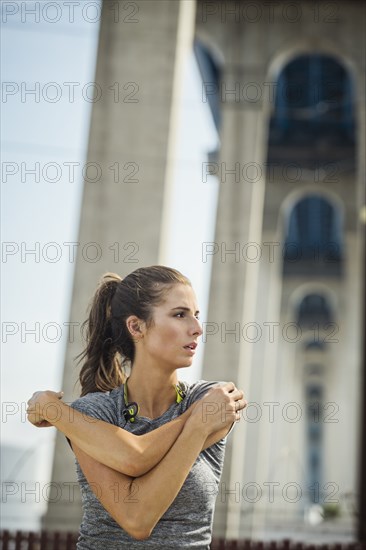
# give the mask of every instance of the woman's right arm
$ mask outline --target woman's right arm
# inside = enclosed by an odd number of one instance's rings
[[[83,472],[92,489],[103,506],[120,526],[133,537],[141,540],[149,537],[153,529],[157,523],[176,497],[208,437],[213,433],[229,427],[234,421],[239,419],[239,411],[235,413],[238,390],[229,392],[228,388],[229,384],[213,390],[214,395],[204,398],[197,403],[176,441],[166,455],[151,471],[135,479],[115,471],[99,463],[73,445],[74,451]],[[205,409],[205,404],[217,403],[218,407]],[[223,404],[226,408],[223,416]]]
[[[85,453],[99,462],[129,476],[136,477],[143,475],[159,463],[175,442],[182,430],[196,403],[191,406],[188,410],[177,418],[146,434],[138,436],[107,422],[93,418],[77,411],[60,401],[62,394],[48,391],[46,392],[36,392],[28,403],[28,419],[35,425],[39,424],[45,426],[53,425],[68,437],[73,443]],[[202,448],[208,447],[225,436],[225,427],[209,435]],[[210,405],[211,410],[214,403],[217,407],[213,393],[216,388],[212,388],[208,394],[211,398]],[[239,400],[244,396],[240,393]],[[229,386],[234,389],[234,385]]]
[[[167,423],[147,434],[138,436],[108,422],[94,418],[78,411],[62,402],[60,393],[49,391],[35,392],[28,402],[27,416],[30,422],[41,427],[54,426],[84,452],[97,461],[129,476],[136,477],[144,474],[156,465],[169,450],[181,432],[187,419],[190,415],[190,409],[171,422]]]

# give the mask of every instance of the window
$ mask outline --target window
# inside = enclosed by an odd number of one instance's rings
[[[319,383],[312,383],[307,385],[306,390],[307,417],[306,438],[307,466],[308,487],[320,486],[322,473],[322,452],[323,442],[322,419],[321,413],[322,409],[323,393],[323,389]],[[315,503],[318,496],[316,491],[310,491],[309,496],[310,500]]]
[[[288,220],[286,231],[284,249],[284,275],[313,275],[336,276],[341,274],[343,251],[341,217],[339,210],[322,195],[307,195],[293,207]]]
[[[346,69],[333,57],[324,55],[303,55],[295,58],[286,65],[280,74],[276,85],[274,107],[270,121],[269,136],[269,164],[280,161],[293,161],[303,166],[313,167],[333,162],[342,163],[343,168],[354,170],[355,158],[355,137],[354,94],[352,81]]]
[[[303,298],[298,309],[297,318],[297,323],[301,328],[310,329],[316,324],[322,327],[326,326],[332,322],[333,316],[328,301],[324,295],[315,293],[313,294],[309,294]]]

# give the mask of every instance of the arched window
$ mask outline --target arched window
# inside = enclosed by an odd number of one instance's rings
[[[331,308],[327,299],[323,294],[316,293],[312,293],[305,296],[301,302],[298,308],[296,322],[303,329],[312,329],[315,324],[316,324],[323,328],[330,324],[334,318]]]
[[[269,163],[293,161],[302,166],[312,167],[333,162],[341,163],[353,171],[355,163],[355,125],[353,84],[348,71],[333,57],[326,55],[301,55],[289,62],[280,74],[276,85],[274,107],[270,121],[269,136]]]
[[[312,194],[305,197],[295,204],[289,216],[286,230],[284,248],[284,275],[320,275],[329,276],[340,275],[342,266],[343,250],[341,216],[338,208],[321,195]]]

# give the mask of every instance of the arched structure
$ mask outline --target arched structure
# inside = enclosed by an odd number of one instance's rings
[[[94,106],[89,151],[90,160],[106,163],[116,159],[139,162],[143,179],[138,186],[121,188],[114,185],[85,189],[79,240],[107,242],[123,232],[125,241],[138,243],[140,264],[152,264],[164,257],[161,231],[166,228],[169,182],[175,115],[175,90],[179,90],[179,66],[174,65],[188,48],[186,37],[194,32],[204,82],[210,87],[210,105],[220,132],[221,149],[213,160],[220,188],[214,241],[222,253],[213,255],[208,321],[222,328],[214,335],[207,335],[202,379],[214,380],[231,379],[244,388],[249,401],[257,404],[258,420],[241,422],[229,437],[225,466],[218,494],[214,533],[232,538],[282,539],[289,538],[313,541],[308,511],[318,497],[308,489],[318,484],[324,492],[337,486],[339,496],[346,492],[356,498],[358,475],[360,385],[361,247],[364,238],[358,219],[363,200],[365,169],[365,59],[364,4],[357,0],[342,2],[254,2],[227,0],[182,0],[168,3],[164,0],[140,0],[141,24],[138,28],[116,26],[110,11],[104,8],[97,71],[97,80],[109,83],[129,79],[141,83],[142,102],[138,105],[112,105],[100,102]],[[293,238],[299,243],[323,245],[334,238],[339,247],[334,270],[323,269],[317,259],[292,269],[286,245]],[[78,320],[99,273],[110,270],[110,265],[84,266],[81,257],[76,265],[72,319]],[[340,506],[340,518],[333,520],[331,538],[353,539],[355,535],[355,521],[348,508]],[[62,438],[58,438],[53,480],[60,483],[72,479],[73,465],[65,466]],[[60,510],[65,510],[68,528],[77,508],[58,501],[50,506],[46,525],[60,527]],[[71,398],[71,358],[76,355],[80,341],[68,346],[64,379]],[[294,82],[307,91],[300,100],[280,94]],[[303,321],[316,315],[323,310],[322,324],[317,333]],[[319,524],[316,542],[329,540],[329,535]],[[336,98],[332,97],[334,89],[321,75],[330,75],[336,80]],[[288,484],[301,489],[302,497],[296,500]],[[161,93],[157,100],[154,94],[158,73]],[[313,411],[318,406],[320,423],[315,427]],[[316,102],[311,94],[311,85],[319,88]],[[250,246],[259,252],[255,260],[248,252]],[[122,56],[135,49],[142,57]],[[251,338],[250,325],[256,329],[256,339]],[[191,13],[196,5],[195,24]]]
[[[213,259],[209,320],[231,329],[236,321],[240,326],[240,345],[211,337],[207,338],[204,377],[221,377],[223,364],[227,375],[245,388],[249,399],[261,406],[262,420],[238,425],[229,444],[221,494],[218,500],[215,529],[229,537],[282,538],[310,538],[309,507],[315,502],[305,496],[314,479],[325,488],[334,482],[356,498],[358,457],[358,430],[360,358],[359,308],[353,288],[360,292],[360,230],[357,220],[364,169],[365,113],[360,104],[364,97],[363,78],[364,56],[345,31],[340,41],[340,29],[346,27],[364,43],[359,2],[339,4],[337,21],[329,25],[329,4],[319,2],[319,17],[314,27],[314,7],[305,1],[290,5],[302,16],[290,23],[289,7],[281,3],[265,14],[265,6],[246,2],[202,2],[197,3],[197,34],[215,39],[225,61],[221,76],[221,102],[222,120],[219,182],[220,190],[215,242],[229,252]],[[332,322],[316,331],[300,325],[292,299],[307,287],[337,298],[331,302]],[[317,433],[322,449],[315,447],[316,429],[305,412],[315,400],[316,393],[324,414]],[[332,458],[344,436],[348,442],[348,460],[353,465],[344,472]],[[290,422],[274,413],[294,401],[303,415],[299,422]],[[304,497],[296,503],[284,500],[282,491],[290,481],[302,489]],[[292,263],[287,244],[292,240],[305,246],[303,262]],[[334,529],[351,533],[354,520],[346,509]],[[259,341],[250,341],[245,330],[249,323],[255,323],[262,330]],[[245,252],[250,242],[261,249],[260,261],[252,262]],[[293,95],[281,102],[280,93],[294,85],[300,88],[300,103]],[[258,499],[244,492],[249,483],[256,487]],[[353,403],[343,397],[340,388],[347,385]],[[270,483],[276,488],[274,502],[269,502]],[[341,410],[336,430],[331,421]],[[236,180],[233,172],[238,162],[241,170]],[[236,246],[241,250],[240,260],[232,252]],[[269,406],[273,408],[274,422],[269,422]],[[251,172],[246,168],[255,164],[258,170]],[[337,414],[332,408],[332,402],[340,408]],[[311,246],[319,250],[314,258]],[[315,87],[319,96],[311,97]]]

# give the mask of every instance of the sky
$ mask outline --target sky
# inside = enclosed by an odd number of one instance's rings
[[[34,480],[48,480],[51,474],[54,429],[38,430],[25,421],[26,401],[36,389],[61,389],[64,356],[68,334],[68,320],[75,263],[70,255],[71,247],[64,244],[78,242],[78,227],[83,186],[82,169],[86,161],[99,28],[100,2],[76,3],[71,13],[69,3],[49,1],[47,11],[42,10],[42,2],[2,2],[1,65],[2,94],[1,101],[1,163],[2,173],[1,196],[2,273],[1,296],[2,337],[1,380],[2,419],[1,428],[2,446],[20,448],[18,476],[30,469]],[[171,235],[168,264],[180,270],[191,279],[196,292],[203,320],[207,311],[210,271],[210,262],[192,264],[191,258],[201,254],[193,246],[201,247],[203,241],[214,241],[214,227],[219,183],[212,178],[202,183],[201,168],[208,152],[217,148],[218,138],[206,103],[202,102],[200,77],[193,54],[186,65],[172,200]],[[189,215],[197,222],[183,238],[181,230],[186,214],[178,209],[183,193],[194,192],[195,200]],[[192,381],[200,377],[203,347],[202,344],[190,373],[185,372],[185,379]],[[10,467],[8,454],[4,455],[2,478],[7,479],[14,475],[14,461]],[[38,509],[30,513],[37,515],[43,511]]]

